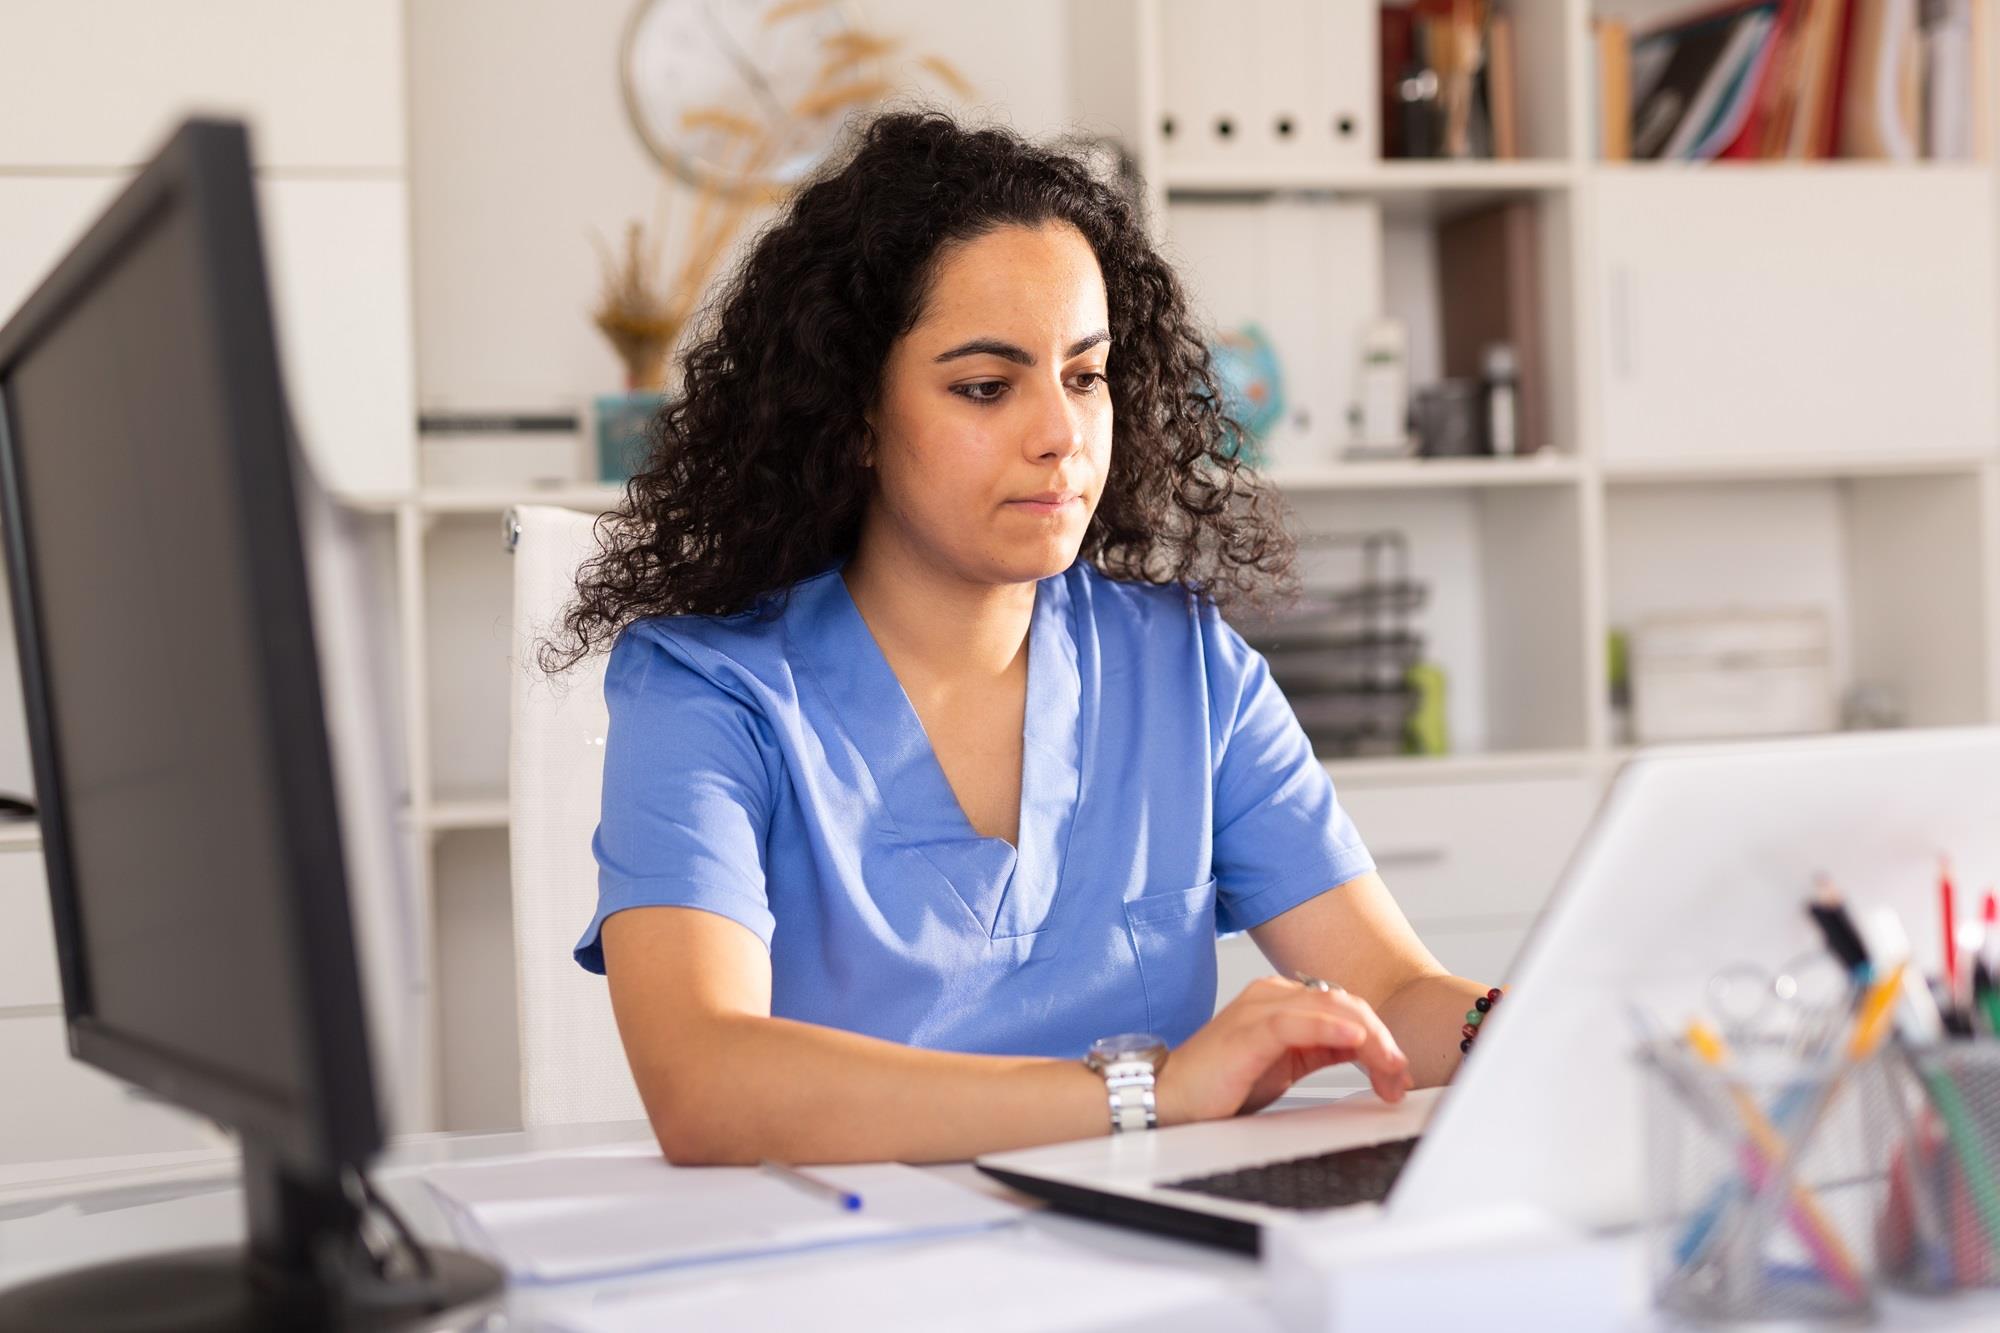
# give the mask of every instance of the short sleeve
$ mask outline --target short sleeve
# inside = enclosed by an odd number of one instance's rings
[[[1262,657],[1203,598],[1198,611],[1215,737],[1213,864],[1217,880],[1219,933],[1250,928],[1376,867],[1355,826],[1336,798],[1333,783]]]
[[[629,627],[616,641],[607,662],[604,688],[609,720],[605,744],[601,816],[591,847],[599,868],[597,912],[574,950],[576,961],[591,972],[604,972],[600,933],[603,922],[617,911],[641,906],[682,906],[714,912],[748,927],[769,947],[775,924],[766,893],[765,854],[773,804],[768,726],[749,704],[682,660],[655,635]]]

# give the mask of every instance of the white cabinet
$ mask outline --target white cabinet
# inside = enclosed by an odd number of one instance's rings
[[[1486,781],[1419,782],[1403,784],[1342,783],[1337,794],[1375,859],[1381,877],[1433,955],[1454,974],[1491,984],[1504,983],[1515,956],[1542,911],[1600,799],[1603,784],[1594,772],[1547,776],[1515,776]],[[1236,996],[1249,981],[1272,970],[1247,932],[1218,941],[1218,1008]]]
[[[1468,928],[1503,921],[1518,925],[1542,910],[1600,797],[1597,779],[1580,775],[1477,782],[1449,782],[1388,786],[1343,785],[1338,794],[1405,915],[1425,934],[1432,928]]]
[[[1985,166],[1842,164],[1809,168],[1676,170],[1649,166],[1595,169],[1590,186],[1597,237],[1597,266],[1586,285],[1597,307],[1596,377],[1602,388],[1603,456],[1608,470],[1627,463],[1743,461],[1778,455],[1866,457],[1991,453],[2000,430],[1996,415],[1996,322],[1994,181]]]

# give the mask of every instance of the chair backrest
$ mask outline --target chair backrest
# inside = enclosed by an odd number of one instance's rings
[[[590,844],[599,818],[607,715],[603,694],[605,655],[596,654],[556,677],[541,672],[535,646],[557,625],[581,564],[598,552],[593,515],[549,506],[521,505],[511,511],[514,575],[510,761],[510,853],[519,1030],[521,1113],[524,1126],[641,1118],[644,1114],[618,1037],[604,978],[586,972],[572,961],[571,948],[595,909],[598,873]]]

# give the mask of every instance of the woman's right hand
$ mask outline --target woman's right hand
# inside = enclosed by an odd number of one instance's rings
[[[1156,1096],[1162,1126],[1260,1111],[1304,1075],[1331,1064],[1354,1061],[1367,1073],[1375,1093],[1385,1101],[1398,1101],[1411,1086],[1408,1061],[1371,1005],[1345,990],[1324,991],[1273,974],[1254,981],[1170,1055],[1159,1075]]]

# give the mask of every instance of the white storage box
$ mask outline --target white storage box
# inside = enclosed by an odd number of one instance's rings
[[[1639,622],[1632,637],[1631,676],[1635,738],[1643,743],[1825,732],[1836,728],[1837,714],[1829,621],[1823,610],[1741,610],[1650,617]]]

